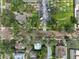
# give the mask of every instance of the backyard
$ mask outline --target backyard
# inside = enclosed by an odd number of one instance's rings
[[[52,20],[53,24],[50,24],[50,26],[51,26],[56,28],[57,27],[58,30],[63,29],[67,27],[71,27],[69,28],[73,27],[75,22],[71,22],[74,20],[70,18],[72,18],[73,17],[75,21],[74,14],[74,5],[73,7],[74,3],[73,5],[73,0],[69,0],[65,1],[67,0],[61,1],[63,0],[56,0],[58,1],[52,0],[54,1],[49,1],[50,10],[51,10],[49,13],[51,19],[50,23]],[[49,23],[47,24],[49,25]],[[53,26],[54,24],[55,26]],[[56,30],[56,29],[55,28],[55,30]]]

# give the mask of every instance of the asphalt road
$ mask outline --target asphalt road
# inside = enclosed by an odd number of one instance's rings
[[[43,20],[45,23],[48,19],[48,12],[47,5],[48,1],[46,0],[42,0],[42,15],[43,13],[42,18],[43,16]]]

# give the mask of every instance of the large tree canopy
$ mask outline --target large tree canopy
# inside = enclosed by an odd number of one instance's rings
[[[17,26],[18,24],[17,19],[16,21],[15,16],[11,11],[7,10],[4,10],[1,22],[4,26],[7,26],[12,27],[13,26]]]

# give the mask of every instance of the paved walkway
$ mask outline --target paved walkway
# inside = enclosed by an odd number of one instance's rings
[[[52,51],[50,46],[47,46],[47,59],[50,59],[52,56]]]

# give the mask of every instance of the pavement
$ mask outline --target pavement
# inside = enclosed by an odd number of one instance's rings
[[[48,1],[46,0],[42,0],[42,11],[43,15],[42,15],[44,23],[45,22],[48,20],[48,12],[47,5]]]
[[[50,59],[52,56],[52,51],[50,46],[47,46],[47,59]]]

